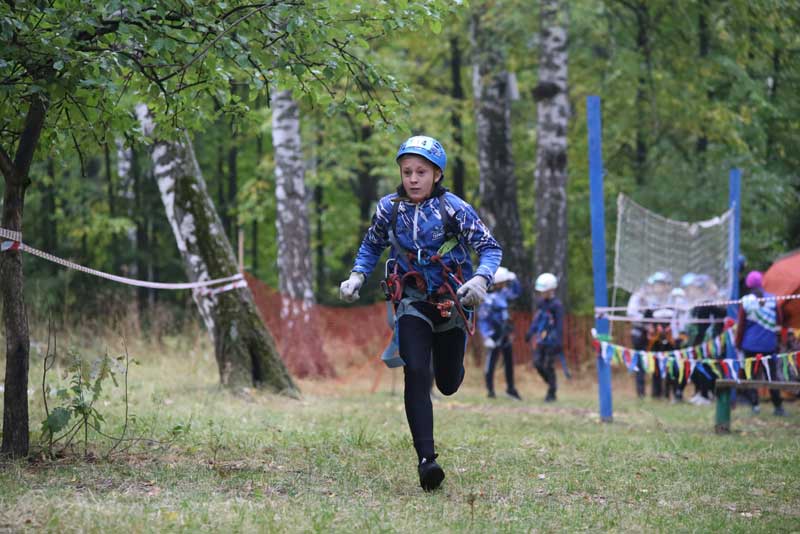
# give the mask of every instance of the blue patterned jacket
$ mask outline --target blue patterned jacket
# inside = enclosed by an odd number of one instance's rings
[[[521,286],[518,280],[515,279],[501,289],[489,292],[485,300],[480,306],[478,314],[478,326],[483,338],[490,337],[497,342],[510,333],[507,326],[510,319],[509,309],[509,300],[518,298],[521,293]]]
[[[412,270],[422,273],[426,280],[429,294],[435,292],[443,283],[442,267],[437,263],[427,263],[423,260],[436,254],[444,242],[448,233],[444,227],[440,210],[448,209],[449,228],[457,230],[459,244],[443,256],[443,262],[455,272],[460,265],[465,282],[475,274],[485,277],[490,283],[502,259],[502,249],[472,207],[462,199],[437,184],[431,197],[418,204],[408,201],[402,186],[394,193],[385,196],[379,200],[371,225],[362,242],[355,260],[353,271],[369,275],[376,265],[384,249],[390,245],[389,232],[394,202],[398,202],[395,230],[398,245],[414,253],[422,252],[423,263],[414,261],[412,266],[406,255],[392,247],[391,257],[397,261],[399,274],[403,274]],[[468,246],[480,256],[478,268],[474,272]]]

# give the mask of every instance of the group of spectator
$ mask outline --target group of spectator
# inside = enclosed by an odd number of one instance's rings
[[[723,331],[727,309],[722,303],[722,293],[711,276],[700,273],[685,273],[676,285],[669,272],[660,271],[652,274],[639,289],[632,294],[627,307],[627,315],[632,318],[631,338],[634,350],[653,351],[668,351],[699,345],[720,335]],[[774,355],[784,350],[790,352],[797,343],[794,332],[782,328],[782,317],[775,296],[764,290],[762,273],[751,270],[742,280],[742,295],[736,320],[735,350],[745,358],[764,357],[766,368],[762,365],[753,378],[765,377],[768,371],[771,380],[790,379],[782,376],[783,371]],[[696,392],[689,402],[699,405],[709,404],[713,396],[715,373],[708,363],[699,362],[688,376],[669,367],[679,365],[674,360],[668,359],[665,366],[656,366],[651,372],[651,395],[655,398],[663,397],[681,403],[688,380],[695,384]],[[640,399],[646,395],[646,368],[640,360],[635,377],[636,391]],[[742,389],[739,394],[749,401],[754,413],[760,413],[758,390]],[[785,414],[779,390],[769,390],[775,415],[781,416]],[[744,379],[744,369],[740,369],[740,377]],[[786,334],[781,344],[782,332]]]

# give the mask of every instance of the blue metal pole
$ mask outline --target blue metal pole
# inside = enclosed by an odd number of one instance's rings
[[[739,292],[738,281],[740,276],[738,259],[740,252],[741,205],[741,171],[737,168],[732,168],[729,173],[729,207],[733,209],[733,222],[731,230],[731,270],[732,278],[730,291],[731,299],[734,300],[740,298]],[[734,316],[736,312],[734,305]]]
[[[608,305],[605,246],[604,201],[604,190],[603,185],[604,173],[602,155],[602,136],[600,98],[596,96],[587,96],[588,155],[589,159],[590,203],[593,270],[594,299],[596,307],[603,307]],[[601,355],[597,360],[600,419],[604,422],[612,422],[613,414],[610,366]],[[595,328],[599,339],[608,339],[609,320],[601,318],[596,318]]]
[[[732,168],[729,172],[729,206],[733,211],[732,216],[733,220],[730,231],[730,252],[731,278],[730,296],[731,300],[736,300],[740,298],[739,291],[739,270],[740,238],[741,216],[741,171],[737,168]],[[738,315],[738,304],[730,304],[727,309],[727,316],[735,320]],[[730,342],[726,345],[725,358],[734,359],[737,357],[735,349]],[[731,400],[735,402],[736,398],[736,392],[734,389],[731,393]]]

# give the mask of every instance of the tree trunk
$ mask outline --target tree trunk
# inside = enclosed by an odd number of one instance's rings
[[[228,179],[227,204],[229,216],[233,215],[236,211],[238,191],[238,158],[237,129],[235,124],[230,122],[230,145],[228,151]],[[229,222],[228,237],[238,243],[238,232],[241,228],[238,222],[231,219]]]
[[[371,224],[374,211],[374,204],[378,198],[377,181],[371,174],[371,170],[368,161],[368,154],[365,148],[359,149],[359,156],[355,173],[357,182],[354,185],[354,190],[359,206],[359,215],[360,225],[358,235],[364,235],[367,231]],[[362,148],[366,146],[373,133],[372,127],[368,125],[363,125],[355,133]]]
[[[648,7],[644,2],[638,2],[635,11],[637,22],[637,50],[644,57],[640,65],[635,100],[635,106],[637,114],[636,140],[634,173],[637,186],[644,186],[648,172],[647,165],[648,161],[648,145],[645,120],[648,114],[645,108],[647,104],[647,73],[651,67],[652,61],[649,38],[650,18]]]
[[[290,369],[299,376],[328,376],[333,374],[333,369],[321,345],[321,340],[312,312],[314,300],[308,213],[308,198],[305,182],[305,171],[300,133],[300,120],[298,107],[290,92],[277,90],[272,92],[272,132],[275,161],[276,220],[278,244],[277,259],[281,300],[280,316],[282,320],[281,351]]]
[[[107,199],[109,212],[109,216],[113,218],[117,216],[117,205],[116,200],[117,192],[115,187],[113,174],[111,166],[111,157],[110,148],[107,142],[103,144],[104,158],[104,167],[107,190]],[[116,273],[120,272],[121,262],[119,250],[119,240],[116,234],[113,234],[111,242],[112,272]]]
[[[316,261],[316,287],[318,295],[322,295],[326,287],[325,264],[324,228],[323,224],[325,208],[324,201],[324,190],[322,184],[317,184],[314,188],[314,198],[316,225],[316,233],[315,255]]]
[[[59,255],[57,233],[58,228],[56,214],[57,207],[56,200],[57,195],[56,190],[55,166],[53,157],[49,157],[47,161],[47,181],[42,187],[42,214],[39,216],[42,223],[41,229],[42,243],[43,250],[55,255]],[[44,268],[52,275],[56,274],[58,267],[55,263],[45,262]]]
[[[130,172],[133,191],[133,218],[136,226],[134,236],[132,236],[135,256],[131,271],[135,276],[152,281],[150,265],[152,264],[148,255],[149,245],[149,211],[144,209],[145,201],[145,186],[139,162],[139,155],[132,145],[128,150],[120,153],[120,157],[125,157],[129,165],[126,170]],[[139,313],[140,323],[145,328],[149,327],[149,323],[147,309],[152,304],[154,290],[149,288],[137,287],[137,308]]]
[[[168,142],[154,139],[152,157],[154,173],[165,209],[190,280],[207,280],[229,276],[237,272],[235,255],[205,185],[190,141],[186,135],[182,141]],[[259,316],[249,289],[245,287],[213,295],[203,295],[197,291],[192,294],[213,341],[222,384],[231,388],[262,386],[278,392],[296,396],[297,390],[278,353],[273,339]],[[146,106],[139,104],[135,109],[145,135],[152,136],[154,126]]]
[[[0,253],[0,291],[2,297],[6,347],[6,362],[2,440],[0,454],[18,458],[27,456],[29,449],[29,419],[27,394],[28,382],[30,342],[24,291],[24,282],[21,251],[12,249]],[[5,182],[4,198],[1,224],[4,229],[22,233],[24,198],[29,179],[28,175],[35,150],[38,144],[46,113],[45,97],[34,97],[29,108],[13,162],[5,150],[0,146],[0,166]]]
[[[709,5],[707,0],[703,0],[699,5],[698,25],[699,63],[701,66],[707,62],[710,51],[710,33],[708,21],[709,11]],[[701,124],[701,133],[696,142],[696,146],[698,170],[698,177],[701,181],[700,186],[706,180],[704,175],[706,166],[705,162],[708,144],[708,138],[706,133],[705,126]],[[713,91],[709,90],[707,94],[709,101],[713,98]]]
[[[518,213],[517,196],[517,186],[511,141],[511,99],[515,88],[513,75],[505,69],[506,59],[503,52],[503,43],[499,42],[496,31],[489,27],[483,27],[480,14],[476,13],[472,18],[471,31],[474,57],[473,68],[473,86],[475,102],[480,180],[480,211],[482,218],[503,248],[503,264],[518,274],[524,290],[519,303],[528,303],[530,294],[531,264],[529,256],[524,249],[522,231]]]
[[[536,247],[533,266],[537,275],[546,272],[554,273],[559,279],[558,296],[566,303],[567,290],[567,134],[570,111],[568,96],[568,85],[567,14],[563,0],[541,0],[541,13],[539,79],[534,94],[537,104],[537,152],[535,178]]]
[[[126,145],[122,139],[115,140],[116,156],[117,188],[114,195],[116,201],[120,202],[122,207],[119,211],[132,221],[137,221],[140,213],[141,201],[138,196],[139,168],[135,160],[136,154],[133,148]],[[127,234],[123,248],[127,247],[130,251],[136,251],[136,229],[130,229]],[[136,263],[131,259],[130,264],[121,266],[127,274],[136,273]]]
[[[464,93],[461,79],[462,59],[458,36],[455,36],[450,39],[451,57],[451,77],[452,83],[451,96],[453,97],[455,104],[454,108],[451,112],[451,125],[453,129],[453,141],[456,146],[455,155],[453,158],[452,170],[448,172],[448,176],[451,181],[454,194],[464,199],[465,166],[461,153],[463,149],[463,130],[461,118],[461,108],[464,97]]]

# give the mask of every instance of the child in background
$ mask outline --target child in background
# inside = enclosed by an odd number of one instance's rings
[[[548,390],[544,402],[555,402],[557,386],[554,364],[555,360],[563,350],[563,331],[564,313],[562,304],[555,294],[558,284],[556,276],[550,273],[542,273],[535,282],[535,289],[539,294],[533,319],[525,338],[527,342],[535,338],[535,346],[533,363],[538,372],[548,385]]]
[[[506,393],[511,399],[522,400],[514,385],[514,373],[512,343],[513,326],[510,319],[509,310],[509,301],[518,297],[521,290],[516,274],[501,266],[495,274],[493,285],[479,309],[478,318],[478,326],[480,330],[484,346],[487,350],[486,361],[484,372],[488,398],[495,398],[494,383],[494,371],[498,360],[502,353],[506,380]]]
[[[763,364],[757,374],[766,378],[765,364],[773,380],[778,378],[778,366],[774,356],[778,351],[779,347],[778,340],[782,322],[782,314],[773,295],[764,290],[762,283],[763,277],[760,271],[751,271],[746,278],[746,284],[750,293],[742,297],[739,307],[739,313],[736,337],[736,347],[744,352],[745,358],[752,358],[760,355],[764,357]],[[785,412],[780,391],[776,389],[770,389],[769,393],[774,407],[774,416],[784,416]],[[760,413],[758,390],[741,390],[741,394],[751,400],[753,413]]]

